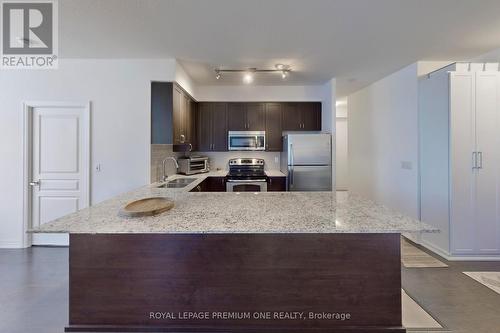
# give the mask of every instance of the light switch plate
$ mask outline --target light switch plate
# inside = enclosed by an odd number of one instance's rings
[[[402,169],[411,170],[412,168],[412,162],[410,161],[401,161],[401,167]]]

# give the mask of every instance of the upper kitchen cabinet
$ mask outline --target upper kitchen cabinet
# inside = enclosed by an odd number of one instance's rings
[[[173,117],[172,113],[173,105],[173,94],[172,83],[166,82],[151,82],[151,144],[173,144],[173,123],[172,119]]]
[[[265,113],[264,109],[265,103],[246,103],[246,114],[247,130],[254,131],[258,131],[265,130]]]
[[[176,144],[195,143],[195,105],[194,101],[181,87],[173,83],[173,143]]]
[[[197,127],[198,149],[201,151],[227,151],[228,111],[228,103],[210,102],[203,102],[198,103],[197,120]]]
[[[196,103],[193,98],[174,82],[151,82],[151,144],[195,144],[195,121]]]
[[[233,131],[260,131],[265,130],[265,103],[245,103],[241,102],[239,103],[228,103],[228,130]]]
[[[246,130],[246,124],[247,126],[246,117],[246,110],[245,103],[228,103],[228,130],[233,131],[241,131]]]
[[[282,151],[282,103],[265,103],[265,120],[266,142],[266,151]]]
[[[321,131],[321,102],[288,102],[283,104],[283,131]]]

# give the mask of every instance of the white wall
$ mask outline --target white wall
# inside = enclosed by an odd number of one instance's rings
[[[175,60],[118,60],[72,59],[60,61],[58,70],[46,70],[2,71],[0,75],[0,152],[1,156],[0,173],[0,247],[20,247],[22,242],[22,162],[23,115],[22,102],[26,100],[61,101],[91,101],[91,161],[91,203],[95,203],[149,182],[150,116],[150,80],[171,81],[175,79],[176,71]],[[99,163],[102,168],[101,172],[96,172],[94,166]]]
[[[418,93],[417,64],[412,64],[364,88],[348,97],[349,113],[349,162],[349,189],[352,193],[356,193],[398,210],[414,218],[418,218]]]
[[[336,103],[336,116],[335,139],[336,143],[335,147],[336,151],[335,155],[336,187],[337,190],[348,190],[348,176],[349,178],[348,167],[348,112],[347,97],[342,99],[338,99]]]
[[[196,86],[196,99],[199,101],[323,101],[323,86],[270,86],[248,85],[240,85],[236,86]]]
[[[191,78],[187,73],[181,64],[177,61],[175,61],[175,81],[188,93],[194,98],[197,99],[196,95],[197,91],[197,87],[196,85]]]

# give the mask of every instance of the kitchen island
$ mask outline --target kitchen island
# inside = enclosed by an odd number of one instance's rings
[[[158,188],[156,184],[138,189],[53,221],[32,232],[61,232],[70,234],[69,324],[65,331],[141,332],[404,332],[401,321],[400,233],[405,232],[436,232],[433,228],[370,201],[354,196],[339,196],[331,192],[209,193],[190,193],[207,175],[201,175],[184,189]],[[118,210],[132,200],[153,196],[169,197],[176,202],[172,210],[156,216],[140,218],[124,218],[117,215]]]

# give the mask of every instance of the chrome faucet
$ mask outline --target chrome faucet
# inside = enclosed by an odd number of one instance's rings
[[[172,160],[175,164],[177,170],[179,167],[177,160],[173,157],[170,156],[163,159],[162,164],[163,174],[162,181],[164,182],[167,180],[168,176],[166,172],[166,161],[168,160]]]

